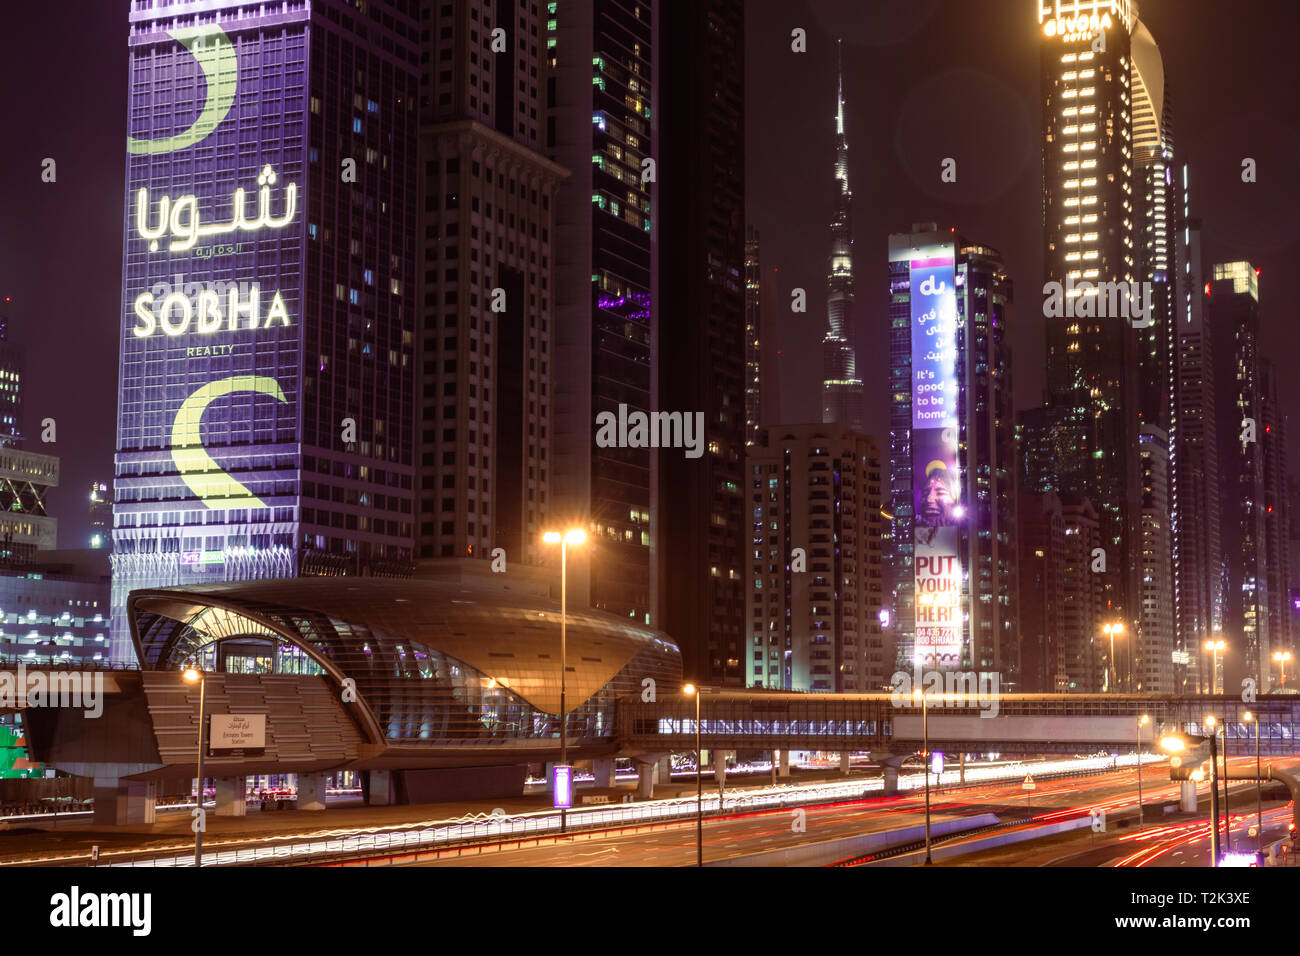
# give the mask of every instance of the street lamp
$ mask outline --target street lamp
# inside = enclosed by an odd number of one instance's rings
[[[923,741],[922,758],[924,766],[925,780],[925,865],[932,865],[931,848],[931,818],[930,785],[929,781],[930,771],[928,744],[928,712],[924,687],[913,689],[913,699],[920,698],[923,716]]]
[[[703,691],[692,684],[686,684],[682,692],[695,698],[695,758],[697,781],[697,867],[702,867],[702,787],[700,701]]]
[[[1213,655],[1211,693],[1220,693],[1219,685],[1218,662],[1218,654],[1226,649],[1226,643],[1221,639],[1217,640],[1207,640],[1204,646],[1206,650],[1211,651]]]
[[[560,544],[562,569],[561,590],[561,685],[560,702],[561,748],[560,767],[568,766],[567,751],[567,717],[566,694],[567,661],[566,656],[567,642],[566,638],[567,618],[567,549],[569,545],[580,546],[586,541],[586,532],[581,529],[570,529],[562,534],[556,530],[543,533],[543,541],[547,544]],[[565,833],[567,825],[567,807],[561,807],[560,832]],[[570,786],[572,786],[572,776],[570,772]],[[552,780],[552,788],[556,784]]]
[[[199,823],[195,828],[195,867],[201,867],[202,847],[202,834],[204,826],[203,795],[204,773],[204,722],[206,674],[192,665],[182,673],[183,679],[191,683],[197,681],[200,687],[196,795],[196,819]]]
[[[1210,729],[1209,736],[1186,734],[1171,734],[1160,739],[1160,747],[1180,761],[1179,755],[1189,751],[1189,741],[1201,746],[1208,741],[1210,749],[1211,785],[1211,867],[1219,866],[1218,792],[1217,787],[1217,756],[1213,716],[1207,716],[1204,721]],[[1198,767],[1190,773],[1190,779],[1196,783],[1204,779],[1204,772]]]
[[[1118,675],[1114,660],[1114,640],[1116,635],[1122,635],[1124,632],[1123,624],[1119,622],[1109,623],[1103,626],[1103,632],[1110,638],[1110,668],[1113,675],[1114,683],[1118,684]],[[1110,691],[1114,691],[1113,684]]]
[[[1141,728],[1150,722],[1150,717],[1146,714],[1142,714],[1137,723],[1137,749],[1136,753],[1137,761],[1138,788],[1139,804],[1139,830],[1143,828],[1142,771],[1141,746]]]
[[[1262,784],[1260,746],[1260,722],[1257,716],[1248,711],[1243,714],[1243,720],[1249,723],[1253,722],[1255,726],[1256,759],[1257,769],[1256,777],[1257,781],[1257,857],[1262,856]]]
[[[1292,659],[1292,654],[1288,651],[1277,651],[1272,655],[1272,659],[1280,664],[1280,686],[1285,686],[1285,669],[1286,663]]]

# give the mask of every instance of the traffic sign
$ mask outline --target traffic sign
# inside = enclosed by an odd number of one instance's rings
[[[1027,775],[1022,784],[1022,789],[1025,791],[1032,791],[1036,789],[1036,785],[1031,775]]]

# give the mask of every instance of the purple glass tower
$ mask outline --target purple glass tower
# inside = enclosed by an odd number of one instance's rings
[[[362,9],[341,0],[266,4],[255,0],[133,0],[130,18],[130,97],[114,521],[112,657],[130,660],[129,625],[121,612],[128,592],[138,588],[324,573],[393,573],[408,565],[411,551],[415,239],[418,27],[410,0],[372,0]]]

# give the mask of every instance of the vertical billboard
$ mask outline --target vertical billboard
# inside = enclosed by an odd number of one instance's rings
[[[912,391],[912,419],[911,440],[913,473],[915,622],[914,665],[921,667],[957,667],[961,661],[963,627],[961,605],[960,527],[964,515],[959,457],[958,329],[954,254],[910,259]]]
[[[122,310],[120,335],[114,538],[113,658],[123,659],[128,632],[122,611],[129,589],[226,579],[281,576],[294,574],[302,337],[308,12],[243,19],[236,33],[216,22],[189,24],[150,12],[132,14]]]

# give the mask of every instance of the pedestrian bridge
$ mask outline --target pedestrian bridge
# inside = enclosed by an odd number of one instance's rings
[[[1238,697],[1151,695],[1000,695],[994,698],[960,700],[942,695],[927,696],[925,714],[918,703],[885,695],[793,694],[754,691],[705,693],[700,700],[700,745],[707,749],[781,749],[905,753],[919,749],[927,737],[930,749],[964,753],[991,751],[1071,754],[1137,747],[1141,715],[1151,718],[1140,730],[1142,745],[1154,749],[1160,736],[1175,731],[1208,735],[1206,717],[1211,715],[1225,727],[1230,754],[1254,753],[1257,718],[1261,756],[1290,756],[1300,752],[1300,695],[1265,696],[1247,704]],[[620,699],[615,736],[621,750],[677,751],[693,749],[696,744],[695,698],[675,695],[650,703],[634,697]]]

